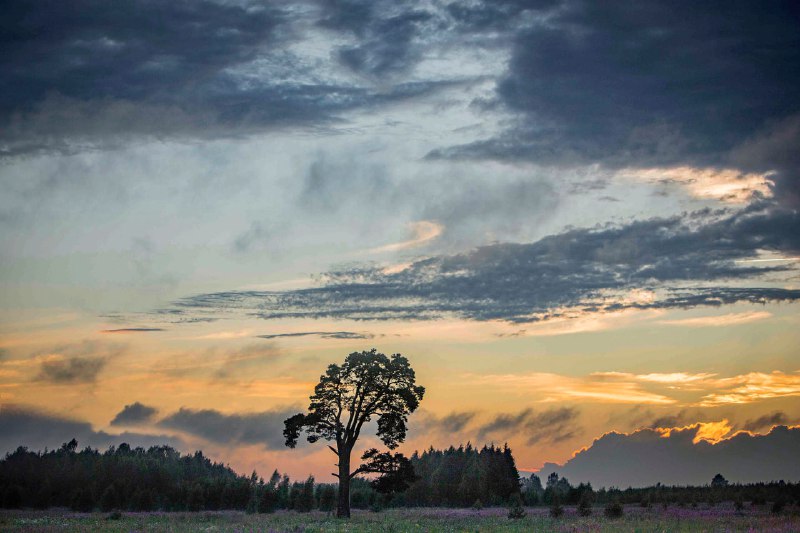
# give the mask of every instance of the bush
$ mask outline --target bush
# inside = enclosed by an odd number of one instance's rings
[[[521,519],[526,516],[526,512],[522,505],[520,494],[518,492],[512,496],[511,503],[508,513],[508,519]]]
[[[739,513],[743,512],[744,507],[744,503],[742,499],[741,495],[738,495],[734,501],[734,509]]]
[[[107,520],[120,520],[122,517],[122,513],[119,511],[113,511],[107,518]]]
[[[612,519],[619,518],[623,516],[624,512],[622,505],[617,501],[613,501],[608,503],[605,507],[604,512],[605,516]]]
[[[509,519],[521,519],[525,517],[527,513],[523,507],[520,505],[518,506],[514,506],[510,507],[507,515]]]
[[[329,484],[320,486],[319,493],[319,510],[326,512],[330,512],[333,511],[337,503],[337,495],[336,488],[332,485]]]
[[[774,514],[780,514],[784,508],[785,506],[785,501],[781,499],[776,499],[778,500],[774,501],[771,507],[771,512]]]
[[[584,491],[581,495],[577,507],[577,511],[580,516],[590,516],[592,513],[592,499],[590,494],[588,491]]]
[[[556,501],[554,501],[549,510],[549,512],[550,516],[554,518],[558,518],[562,516],[564,514],[564,510],[562,506]]]
[[[480,499],[476,499],[472,506],[473,509],[477,511],[481,510],[483,507],[483,505]]]

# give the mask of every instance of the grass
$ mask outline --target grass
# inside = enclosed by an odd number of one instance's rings
[[[574,508],[566,508],[562,518],[550,518],[547,508],[528,508],[525,518],[514,520],[507,519],[508,510],[503,508],[471,509],[392,509],[377,513],[355,510],[351,520],[339,520],[320,512],[302,514],[284,511],[269,515],[250,515],[234,511],[187,513],[124,513],[115,520],[110,513],[74,513],[62,510],[34,511],[7,511],[0,513],[0,530],[14,532],[98,531],[113,532],[135,532],[166,531],[175,532],[216,531],[247,532],[251,531],[304,533],[321,532],[402,532],[409,531],[432,532],[584,532],[624,531],[633,532],[747,531],[770,532],[800,532],[800,515],[794,507],[779,515],[772,515],[768,509],[748,508],[743,514],[736,513],[732,504],[696,509],[669,508],[665,510],[626,507],[623,518],[611,519],[604,517],[602,508],[596,508],[590,517],[580,517]]]

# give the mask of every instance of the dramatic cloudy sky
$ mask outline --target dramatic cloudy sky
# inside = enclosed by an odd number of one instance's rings
[[[795,2],[585,2],[578,0],[321,0],[293,1],[205,0],[14,1],[0,19],[0,449],[53,447],[76,436],[83,445],[171,443],[186,452],[199,448],[243,472],[282,469],[295,476],[329,479],[333,457],[322,445],[282,448],[281,421],[304,405],[325,365],[371,347],[408,356],[427,392],[404,449],[508,440],[522,469],[563,468],[571,479],[606,484],[701,481],[717,466],[729,480],[800,475],[777,467],[800,437],[800,322],[800,11]],[[666,471],[644,459],[659,454],[677,468]],[[615,481],[598,464],[621,465]]]

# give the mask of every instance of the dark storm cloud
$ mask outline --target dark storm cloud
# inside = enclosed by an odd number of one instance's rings
[[[350,109],[396,101],[425,94],[442,86],[439,82],[399,80],[397,84],[374,91],[352,84],[332,84],[321,81],[312,64],[290,52],[287,45],[299,39],[295,26],[303,11],[277,3],[253,1],[226,3],[207,0],[167,2],[128,0],[108,3],[91,0],[71,2],[19,2],[6,8],[0,26],[0,71],[0,155],[14,155],[40,150],[73,151],[95,146],[116,145],[135,135],[159,139],[172,135],[207,138],[244,135],[270,127],[300,124],[323,126],[331,124],[337,113]],[[363,52],[362,63],[371,64],[373,54],[384,55],[375,65],[398,62],[390,56],[404,47],[399,43],[394,49],[387,40],[377,52]],[[269,76],[247,74],[253,68]],[[357,48],[350,53],[357,63],[359,54]]]
[[[568,407],[545,410],[537,413],[530,409],[525,409],[516,414],[500,414],[493,420],[481,426],[478,430],[477,438],[483,440],[494,434],[504,439],[508,435],[519,433],[527,438],[527,444],[531,445],[540,442],[559,442],[573,437],[580,431],[575,422],[579,414],[577,409]]]
[[[133,404],[125,405],[123,409],[111,420],[110,425],[135,425],[145,423],[151,421],[157,412],[156,408],[145,405],[139,402],[134,402]]]
[[[448,316],[477,320],[503,320],[513,322],[536,322],[580,311],[591,312],[614,311],[628,308],[645,309],[689,308],[746,302],[793,301],[800,299],[800,290],[754,286],[732,287],[725,284],[733,280],[755,282],[765,277],[795,273],[793,263],[746,263],[760,251],[797,255],[800,250],[800,214],[795,211],[754,205],[733,214],[707,211],[690,213],[678,217],[637,221],[624,225],[572,230],[525,244],[504,243],[484,246],[463,254],[436,256],[417,261],[401,272],[388,274],[379,268],[369,266],[327,273],[320,287],[281,292],[239,291],[203,294],[178,300],[174,307],[191,312],[238,308],[265,319],[304,317],[366,320],[411,319],[432,319]],[[621,297],[631,289],[657,290],[654,301],[630,301]]]
[[[103,370],[110,360],[124,353],[128,347],[120,344],[86,340],[82,342],[56,346],[38,355],[56,356],[56,359],[46,359],[41,362],[39,372],[36,379],[58,384],[81,383],[94,383],[97,379],[98,374]]]
[[[789,419],[785,413],[777,410],[776,412],[759,417],[756,419],[747,420],[742,427],[743,430],[755,432],[766,428],[770,428],[776,425],[784,425],[788,423]]]
[[[4,405],[0,411],[0,455],[14,450],[19,446],[26,446],[33,450],[53,449],[74,438],[79,442],[80,447],[89,446],[102,449],[125,442],[134,447],[139,446],[146,447],[166,444],[181,448],[182,441],[175,437],[163,435],[150,435],[126,432],[116,435],[94,430],[88,422],[66,418],[57,415],[49,414],[26,406]]]
[[[369,339],[374,338],[374,334],[343,331],[330,332],[316,331],[310,332],[300,332],[257,335],[258,338],[270,339],[292,337],[317,336],[327,339]]]
[[[606,3],[574,2],[555,17],[518,35],[508,75],[498,89],[500,98],[512,109],[525,113],[544,125],[546,135],[526,136],[533,144],[519,147],[519,157],[542,158],[551,149],[554,156],[581,155],[590,161],[639,155],[652,157],[657,164],[673,163],[676,156],[693,155],[705,158],[734,147],[770,120],[781,119],[800,110],[798,80],[795,65],[800,57],[797,11],[789,2],[735,3],[724,8],[691,2]],[[655,128],[680,135],[676,146],[657,146],[665,139],[646,136]],[[669,148],[681,149],[671,154]]]
[[[516,33],[508,71],[497,88],[497,100],[516,117],[516,125],[500,136],[469,145],[432,152],[431,157],[523,159],[549,164],[582,164],[599,162],[609,166],[722,165],[733,163],[763,172],[776,169],[770,154],[771,143],[754,146],[750,155],[738,148],[800,111],[800,14],[797,4],[789,1],[759,2],[707,3],[687,1],[642,2],[565,2],[545,18]],[[795,192],[799,176],[792,174]]]
[[[283,410],[267,411],[256,413],[226,414],[213,409],[196,410],[185,407],[157,422],[160,427],[186,432],[216,443],[226,444],[263,445],[265,449],[280,449],[284,448],[283,428],[285,419],[295,414],[297,410]]]
[[[458,30],[467,32],[484,31],[506,31],[511,23],[515,23],[524,12],[543,12],[558,6],[561,0],[511,0],[502,2],[484,1],[458,0],[447,4],[446,9],[449,15],[456,21]]]
[[[733,482],[753,482],[781,479],[795,481],[800,480],[800,463],[796,459],[796,450],[800,448],[800,428],[775,427],[768,435],[752,435],[741,433],[712,445],[704,440],[693,443],[698,431],[696,427],[672,430],[667,438],[657,431],[646,429],[629,434],[609,433],[594,441],[590,447],[580,451],[563,465],[546,463],[539,473],[540,477],[545,477],[555,470],[573,483],[590,481],[596,487],[651,486],[659,482],[666,485],[699,485],[709,483],[715,474],[720,473]]]

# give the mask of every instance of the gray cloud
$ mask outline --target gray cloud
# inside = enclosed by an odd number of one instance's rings
[[[257,0],[232,3],[210,1],[153,3],[142,0],[123,0],[111,6],[91,0],[80,0],[68,6],[49,1],[46,6],[21,3],[6,10],[0,28],[4,38],[0,67],[6,75],[0,83],[0,155],[10,156],[44,150],[70,153],[91,148],[122,146],[135,136],[161,140],[165,137],[213,138],[242,136],[274,127],[301,125],[326,128],[338,121],[337,114],[350,109],[373,106],[426,94],[442,86],[438,82],[398,80],[396,84],[372,90],[351,82],[325,80],[316,63],[291,51],[288,45],[302,38],[297,26],[303,26],[309,11]],[[357,70],[383,71],[398,64],[408,48],[387,41],[379,46],[367,43],[341,52]],[[403,12],[392,28],[398,38],[410,39],[412,21]]]
[[[479,440],[483,440],[490,434],[498,432],[505,434],[515,433],[528,419],[533,413],[532,409],[528,408],[521,411],[517,414],[511,414],[503,413],[498,415],[491,421],[481,426],[478,430],[477,436]]]
[[[748,420],[743,424],[742,429],[755,432],[766,428],[770,428],[777,425],[783,425],[788,424],[789,420],[785,412],[777,411],[770,414],[764,415],[755,419]]]
[[[577,409],[570,407],[562,407],[535,413],[531,408],[523,410],[516,414],[500,414],[493,420],[478,428],[478,439],[483,440],[494,434],[506,439],[508,435],[520,433],[527,438],[527,444],[532,445],[539,442],[560,442],[573,437],[579,433],[579,429],[575,423],[580,413]]]
[[[271,363],[283,356],[283,352],[273,343],[266,343],[262,344],[252,344],[233,351],[227,351],[224,360],[214,373],[214,379],[220,379],[239,378],[245,374]]]
[[[41,364],[39,373],[37,379],[60,384],[71,383],[91,383],[95,382],[99,373],[107,364],[107,359],[100,357],[72,357],[64,360],[45,361]]]
[[[797,9],[788,2],[738,4],[727,9],[691,2],[603,3],[563,2],[543,21],[537,21],[516,34],[508,72],[497,88],[497,100],[519,119],[504,136],[453,149],[434,152],[436,156],[483,157],[530,160],[547,163],[567,164],[601,162],[611,166],[643,166],[688,163],[714,165],[726,161],[731,150],[775,120],[779,120],[800,111],[800,86],[794,65],[798,62]]]
[[[267,411],[256,413],[228,414],[212,409],[195,410],[185,407],[158,422],[158,426],[165,428],[181,431],[201,437],[212,442],[224,444],[254,444],[263,445],[265,449],[280,449],[284,448],[283,428],[285,419],[296,413],[297,409]]]
[[[431,166],[420,175],[409,175],[387,164],[383,156],[357,158],[348,152],[322,151],[311,161],[297,189],[291,215],[273,213],[251,222],[232,239],[232,249],[238,253],[261,251],[273,254],[301,240],[305,246],[318,243],[326,247],[338,240],[345,249],[351,249],[359,243],[362,249],[387,244],[387,227],[385,223],[358,223],[351,214],[356,211],[364,215],[357,220],[384,220],[388,213],[392,213],[392,227],[398,227],[423,220],[434,222],[442,227],[443,233],[428,244],[439,249],[458,249],[487,241],[488,235],[504,235],[510,238],[529,235],[546,224],[559,205],[560,199],[556,176],[542,175],[530,170],[512,169],[490,180],[473,169],[453,164],[446,174]],[[400,234],[395,237],[398,241],[408,236]],[[317,230],[309,233],[311,226]]]
[[[390,75],[403,74],[418,61],[423,49],[421,39],[425,34],[435,30],[434,15],[427,10],[411,7],[409,2],[399,4],[406,9],[397,9],[397,2],[370,2],[366,4],[362,2],[335,1],[326,3],[328,14],[321,22],[324,26],[351,30],[360,39],[355,46],[344,46],[339,49],[337,55],[340,63],[358,73],[367,75],[376,79]]]
[[[126,328],[110,329],[102,330],[101,333],[139,333],[156,332],[165,331],[165,328],[150,328],[141,327],[137,328]]]
[[[37,451],[46,447],[51,449],[59,447],[63,443],[75,438],[81,446],[90,446],[102,449],[125,442],[134,447],[139,446],[145,447],[166,444],[180,448],[184,447],[182,441],[176,437],[164,435],[151,435],[125,432],[118,434],[111,434],[101,431],[95,431],[88,422],[63,417],[24,406],[12,405],[3,405],[0,411],[0,453],[4,454],[13,451],[19,446],[25,446]]]
[[[39,372],[36,379],[59,384],[76,383],[94,383],[98,375],[108,363],[112,359],[124,353],[127,349],[126,345],[97,341],[86,340],[81,342],[56,346],[39,355],[45,354],[58,356],[58,359],[46,360],[41,362]]]
[[[548,463],[539,471],[540,477],[556,471],[574,483],[587,481],[598,487],[648,486],[660,482],[667,485],[707,484],[717,472],[734,482],[753,482],[782,479],[796,481],[800,479],[800,464],[796,459],[796,451],[800,445],[800,429],[777,426],[767,435],[750,435],[743,432],[713,445],[703,440],[693,443],[698,428],[674,430],[666,438],[655,430],[645,429],[629,434],[609,433],[595,440],[590,447],[579,452],[563,465]]]
[[[259,335],[256,337],[267,339],[291,337],[318,336],[327,339],[369,339],[374,338],[374,335],[369,333],[361,333],[345,331],[326,332],[322,331],[313,331],[311,332],[304,332],[284,333]]]
[[[123,409],[111,420],[110,425],[135,425],[150,422],[157,412],[156,408],[145,405],[139,402],[135,402],[132,404],[125,405]]]
[[[451,434],[457,433],[463,431],[475,417],[477,413],[473,411],[454,411],[450,413],[442,416],[438,416],[432,413],[426,412],[413,419],[411,429],[415,433],[420,433],[424,435],[433,432],[439,432]]]
[[[431,319],[450,316],[476,320],[504,320],[512,322],[533,322],[564,316],[562,309],[596,312],[626,309],[685,308],[722,305],[743,302],[794,301],[800,299],[799,290],[767,287],[733,287],[726,284],[731,280],[755,280],[796,271],[791,263],[768,264],[740,262],[765,251],[796,255],[800,248],[800,216],[797,212],[754,203],[746,209],[733,213],[703,211],[670,218],[637,221],[624,225],[572,230],[525,244],[504,243],[484,246],[463,254],[435,256],[417,261],[401,272],[388,274],[379,268],[368,266],[327,273],[318,287],[284,292],[254,291],[219,292],[188,297],[174,303],[177,309],[202,313],[221,308],[240,308],[266,319],[304,317],[366,320],[405,319]],[[631,288],[657,291],[653,301],[632,301],[622,298]]]

